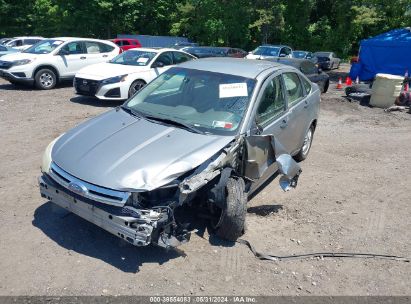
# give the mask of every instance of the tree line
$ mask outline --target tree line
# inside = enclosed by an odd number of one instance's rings
[[[294,48],[312,51],[321,50],[331,50],[343,57],[355,54],[358,50],[359,40],[396,28],[411,26],[411,0],[233,0],[58,0],[0,0],[0,37],[24,35],[41,35],[46,37],[71,36],[105,38],[113,38],[120,34],[171,35],[186,37],[203,45],[226,46],[238,47],[249,50],[262,43],[287,44]]]

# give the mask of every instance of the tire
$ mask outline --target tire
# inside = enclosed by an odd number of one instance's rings
[[[239,237],[243,235],[245,230],[245,223],[247,200],[247,196],[245,191],[245,187],[244,180],[241,178],[235,179],[231,177],[227,180],[226,191],[226,208],[222,211],[218,226],[216,229],[216,233],[220,238],[225,239],[231,241],[236,241]]]
[[[128,96],[129,98],[131,97],[147,84],[144,81],[140,80],[135,80],[131,85],[128,92]]]
[[[46,69],[41,69],[35,73],[35,85],[38,89],[47,90],[52,89],[56,86],[57,82],[57,78],[56,74],[53,70],[45,68]]]
[[[305,160],[307,157],[309,153],[311,147],[315,129],[313,125],[311,125],[309,129],[307,131],[305,136],[303,145],[299,151],[294,157],[295,160],[299,162]]]
[[[329,85],[329,80],[327,80],[324,84],[322,91],[322,93],[326,93],[328,91]]]

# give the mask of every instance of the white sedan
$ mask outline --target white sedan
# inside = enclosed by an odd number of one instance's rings
[[[161,49],[139,48],[126,51],[120,54],[108,62],[91,65],[82,69],[76,74],[73,84],[77,94],[96,97],[102,100],[125,100],[132,96],[144,86],[173,65],[195,59],[195,57],[185,52],[173,49]]]

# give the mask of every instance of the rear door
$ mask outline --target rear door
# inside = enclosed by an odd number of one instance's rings
[[[87,65],[94,64],[102,62],[107,61],[107,59],[108,55],[101,52],[100,45],[98,42],[92,41],[84,41],[84,45],[86,53],[86,57],[85,64],[83,65]]]
[[[309,125],[310,116],[309,115],[310,101],[308,97],[309,92],[307,93],[308,86],[312,86],[308,83],[307,89],[302,83],[299,75],[295,72],[284,72],[282,75],[285,89],[285,93],[287,100],[289,114],[288,125],[289,136],[286,147],[288,152],[291,154],[295,154],[301,147],[307,130]]]

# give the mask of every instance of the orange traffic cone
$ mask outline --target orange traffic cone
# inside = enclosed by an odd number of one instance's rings
[[[352,79],[348,76],[347,75],[345,83],[347,86],[351,86],[352,84]]]
[[[340,76],[339,79],[338,83],[336,87],[336,89],[342,89],[343,88],[342,83],[342,79]]]

